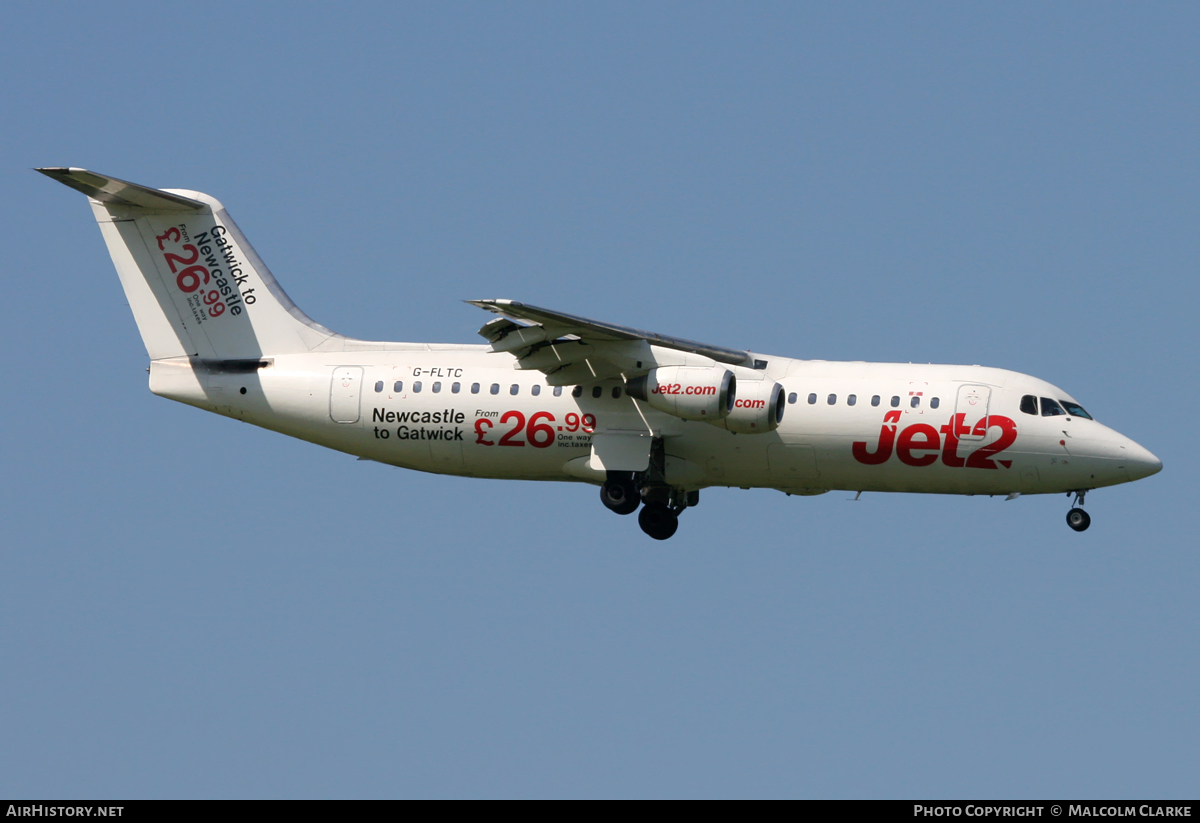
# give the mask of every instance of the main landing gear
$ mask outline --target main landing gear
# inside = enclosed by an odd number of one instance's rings
[[[663,503],[651,502],[645,505],[639,514],[639,525],[646,534],[656,540],[665,540],[673,536],[678,527],[678,512]]]
[[[641,503],[640,493],[634,481],[632,472],[608,472],[608,476],[600,491],[601,502],[608,508],[619,515],[627,515],[633,513]]]
[[[610,471],[600,490],[601,502],[616,514],[627,515],[641,507],[638,519],[639,526],[650,537],[657,540],[665,540],[674,535],[678,528],[678,516],[684,509],[698,504],[699,491],[678,489],[652,480],[644,473]]]
[[[642,490],[646,501],[639,515],[639,525],[646,534],[655,540],[665,540],[674,535],[678,527],[678,518],[684,509],[698,505],[699,497],[699,490],[688,491],[667,487],[651,487]]]
[[[1066,516],[1066,520],[1069,527],[1078,532],[1085,531],[1090,525],[1091,519],[1087,512],[1081,508],[1084,504],[1084,498],[1087,490],[1075,492],[1075,500]]]

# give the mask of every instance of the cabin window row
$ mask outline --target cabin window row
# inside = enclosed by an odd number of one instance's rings
[[[909,400],[910,408],[920,408],[924,399],[922,395],[912,395]],[[828,406],[836,405],[838,401],[838,396],[835,392],[827,395],[825,401]],[[845,396],[845,403],[849,406],[855,406],[858,401],[858,397],[855,393]],[[890,398],[889,404],[893,409],[901,406],[901,398],[898,394]],[[928,399],[928,408],[937,409],[940,405],[940,397],[933,397]],[[872,395],[870,402],[870,406],[877,407],[881,405],[883,398],[879,395]],[[807,404],[816,405],[820,399],[817,393],[810,393],[807,398]],[[796,404],[799,398],[797,393],[793,392],[788,395],[788,404]]]
[[[410,384],[412,393],[421,393],[425,387],[422,381],[414,381]],[[392,387],[392,393],[399,394],[404,392],[404,381],[395,381]],[[493,382],[488,389],[489,394],[498,396],[501,392],[501,384]],[[521,384],[511,384],[507,392],[514,397],[521,393]],[[437,381],[429,385],[431,393],[441,393],[444,383]],[[450,394],[459,394],[463,386],[459,381],[449,385]],[[592,398],[599,398],[605,393],[601,386],[593,386],[591,392]],[[534,383],[529,389],[531,395],[536,397],[541,394],[542,386]],[[577,399],[583,395],[584,390],[583,386],[575,386],[570,394]],[[622,395],[622,387],[616,386],[611,389],[611,397],[618,400]],[[480,383],[471,383],[470,394],[480,394],[483,388]],[[375,393],[383,393],[386,381],[376,381],[374,388]],[[553,396],[558,397],[562,396],[564,389],[561,385],[552,388]]]

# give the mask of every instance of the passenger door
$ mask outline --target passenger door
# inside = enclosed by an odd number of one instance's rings
[[[339,367],[334,370],[331,381],[330,396],[330,417],[334,422],[346,424],[357,423],[360,417],[361,390],[363,367]]]
[[[968,384],[959,386],[957,397],[956,408],[956,414],[963,414],[963,426],[967,431],[959,436],[960,440],[978,443],[986,438],[988,429],[988,411],[990,400],[990,388],[986,386]]]

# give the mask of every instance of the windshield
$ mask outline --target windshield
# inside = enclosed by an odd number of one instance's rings
[[[1068,414],[1075,416],[1084,418],[1089,420],[1094,419],[1079,404],[1062,399],[1061,404],[1066,410]]]

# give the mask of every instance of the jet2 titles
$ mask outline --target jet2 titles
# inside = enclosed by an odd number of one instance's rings
[[[902,411],[894,410],[885,414],[876,451],[869,452],[867,443],[863,441],[852,442],[852,453],[855,460],[865,465],[880,465],[886,463],[894,453],[902,464],[917,467],[928,466],[938,462],[939,451],[942,464],[951,467],[997,469],[999,464],[1006,468],[1011,468],[1011,461],[990,459],[1012,445],[1017,439],[1017,424],[1010,418],[1000,415],[990,415],[981,419],[972,427],[965,425],[965,413],[954,414],[939,430],[926,423],[915,423],[897,431],[897,425],[902,415]],[[968,434],[982,441],[992,428],[999,428],[1001,433],[998,439],[975,450],[965,457],[959,457],[958,450],[961,439]],[[945,435],[944,442],[938,435]]]

